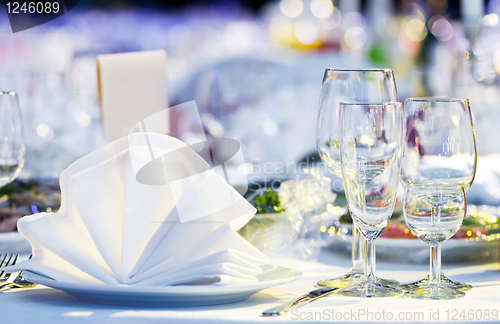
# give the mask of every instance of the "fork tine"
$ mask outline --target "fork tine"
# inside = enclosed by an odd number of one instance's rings
[[[0,266],[3,267],[7,264],[7,262],[6,264],[7,260],[10,256],[10,254],[7,254],[3,255],[3,256]]]
[[[19,258],[19,254],[16,254],[10,265],[11,266],[15,265],[17,262]]]
[[[0,267],[1,268],[2,268],[7,265],[10,260],[11,256],[10,254],[5,254],[1,262]],[[3,279],[5,276],[5,271],[2,270],[0,273],[0,279]]]
[[[0,263],[0,267],[3,267],[4,263],[4,262],[8,256],[8,254],[1,254],[0,257],[2,260]]]
[[[2,254],[0,254],[0,268],[4,267],[3,266],[4,258],[5,260],[6,256]],[[0,270],[0,279],[3,275],[4,271],[2,270]]]
[[[2,262],[2,267],[11,266],[15,265],[18,260],[19,256],[18,254],[7,254]],[[10,278],[11,272],[7,273],[4,271],[3,270],[0,276],[0,281],[8,280],[9,276]],[[7,260],[6,262],[3,261]]]

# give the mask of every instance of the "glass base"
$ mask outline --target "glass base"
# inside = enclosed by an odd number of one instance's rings
[[[393,297],[401,295],[402,291],[397,286],[391,285],[385,285],[381,283],[387,280],[377,278],[374,280],[365,280],[360,283],[356,285],[342,290],[337,293],[344,296],[369,298],[374,297]]]
[[[448,286],[440,284],[422,284],[417,288],[404,292],[404,296],[406,297],[420,299],[442,300],[449,299],[455,299],[460,298],[465,296],[465,293],[456,289],[451,288]]]
[[[361,282],[365,278],[363,271],[357,271],[351,269],[348,273],[338,278],[321,280],[317,282],[317,286],[322,287],[335,287],[346,288],[352,286]]]
[[[464,283],[456,282],[449,279],[442,273],[441,274],[441,280],[440,284],[445,287],[450,288],[456,289],[462,291],[467,291],[471,289],[472,289],[472,285]],[[429,283],[429,275],[426,276],[426,277],[418,281],[406,284],[403,284],[399,287],[404,291],[410,291],[418,288],[424,285],[428,285]]]
[[[353,286],[359,283],[365,279],[364,273],[351,271],[346,274],[340,277],[332,279],[327,279],[316,282],[318,287],[336,287],[345,288]],[[386,286],[398,287],[400,284],[398,281],[379,278],[374,278],[383,285]]]

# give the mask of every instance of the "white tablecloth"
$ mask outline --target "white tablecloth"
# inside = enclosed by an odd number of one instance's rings
[[[256,294],[246,301],[227,305],[199,307],[173,308],[140,308],[100,305],[81,302],[61,291],[43,287],[27,290],[12,290],[8,292],[0,293],[0,323],[148,323],[223,323],[274,322],[292,323],[317,321],[324,322],[367,322],[374,321],[391,323],[412,322],[428,322],[434,320],[453,323],[460,322],[472,322],[481,318],[500,322],[500,263],[481,265],[443,265],[444,273],[452,279],[473,284],[474,288],[464,298],[444,301],[415,300],[403,297],[366,299],[345,297],[334,295],[296,309],[283,316],[270,318],[261,317],[261,312],[265,310],[313,289],[316,282],[320,279],[337,276],[346,272],[349,265],[349,257],[322,250],[317,263],[289,258],[271,256],[272,263],[300,270],[305,275],[299,280],[289,284],[266,289]],[[379,277],[395,279],[402,282],[420,279],[426,275],[429,267],[421,265],[411,265],[377,262],[377,273]]]

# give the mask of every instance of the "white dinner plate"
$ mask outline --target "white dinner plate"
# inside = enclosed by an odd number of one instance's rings
[[[23,277],[32,282],[63,291],[82,301],[101,304],[154,307],[165,306],[201,306],[225,304],[243,301],[247,299],[252,295],[264,289],[294,281],[302,277],[302,273],[296,270],[274,265],[262,265],[263,273],[257,276],[259,282],[241,285],[230,285],[218,286],[214,285],[198,286],[160,286],[156,287],[144,286],[134,286],[126,285],[116,286],[93,284],[85,284],[62,282],[28,271],[23,271]]]

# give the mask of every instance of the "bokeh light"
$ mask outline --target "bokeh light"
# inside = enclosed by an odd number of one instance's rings
[[[82,126],[87,127],[91,124],[92,120],[91,116],[88,113],[81,109],[76,109],[74,113],[74,117],[77,123]]]
[[[481,69],[475,69],[473,72],[473,77],[478,81],[483,81],[485,78],[485,74],[483,70]]]
[[[500,75],[500,49],[497,49],[494,53],[493,57],[493,61],[496,73]]]
[[[296,17],[300,15],[303,9],[303,4],[301,0],[282,0],[280,4],[280,9],[283,14],[288,17],[292,18]]]
[[[340,11],[340,10],[335,7],[333,7],[332,13],[329,17],[320,20],[320,24],[325,28],[331,30],[335,29],[336,28],[341,24],[342,20],[342,15]]]
[[[358,27],[352,27],[348,29],[344,35],[344,39],[345,43],[349,48],[354,49],[361,49],[364,45],[366,42],[366,34],[364,30],[362,28]]]
[[[492,27],[497,26],[499,22],[499,18],[497,14],[496,13],[492,13],[487,15],[484,17],[484,25]]]
[[[53,130],[47,125],[45,124],[39,124],[37,128],[37,135],[48,140],[50,140],[53,138],[54,134]]]
[[[434,36],[440,41],[448,41],[452,37],[454,33],[453,28],[450,22],[447,21],[444,17],[440,16],[433,16],[429,21],[428,25],[429,29]]]
[[[295,34],[298,40],[303,44],[308,45],[314,43],[318,37],[318,30],[314,24],[308,21],[302,21],[298,23],[297,24],[295,30]]]
[[[312,13],[317,17],[321,19],[323,19],[327,18],[332,15],[334,8],[333,4],[331,0],[313,0],[311,3],[310,8]]]
[[[417,18],[411,18],[406,22],[405,26],[404,31],[407,37],[411,40],[417,42],[424,40],[427,34],[427,29],[424,22],[421,20]]]

